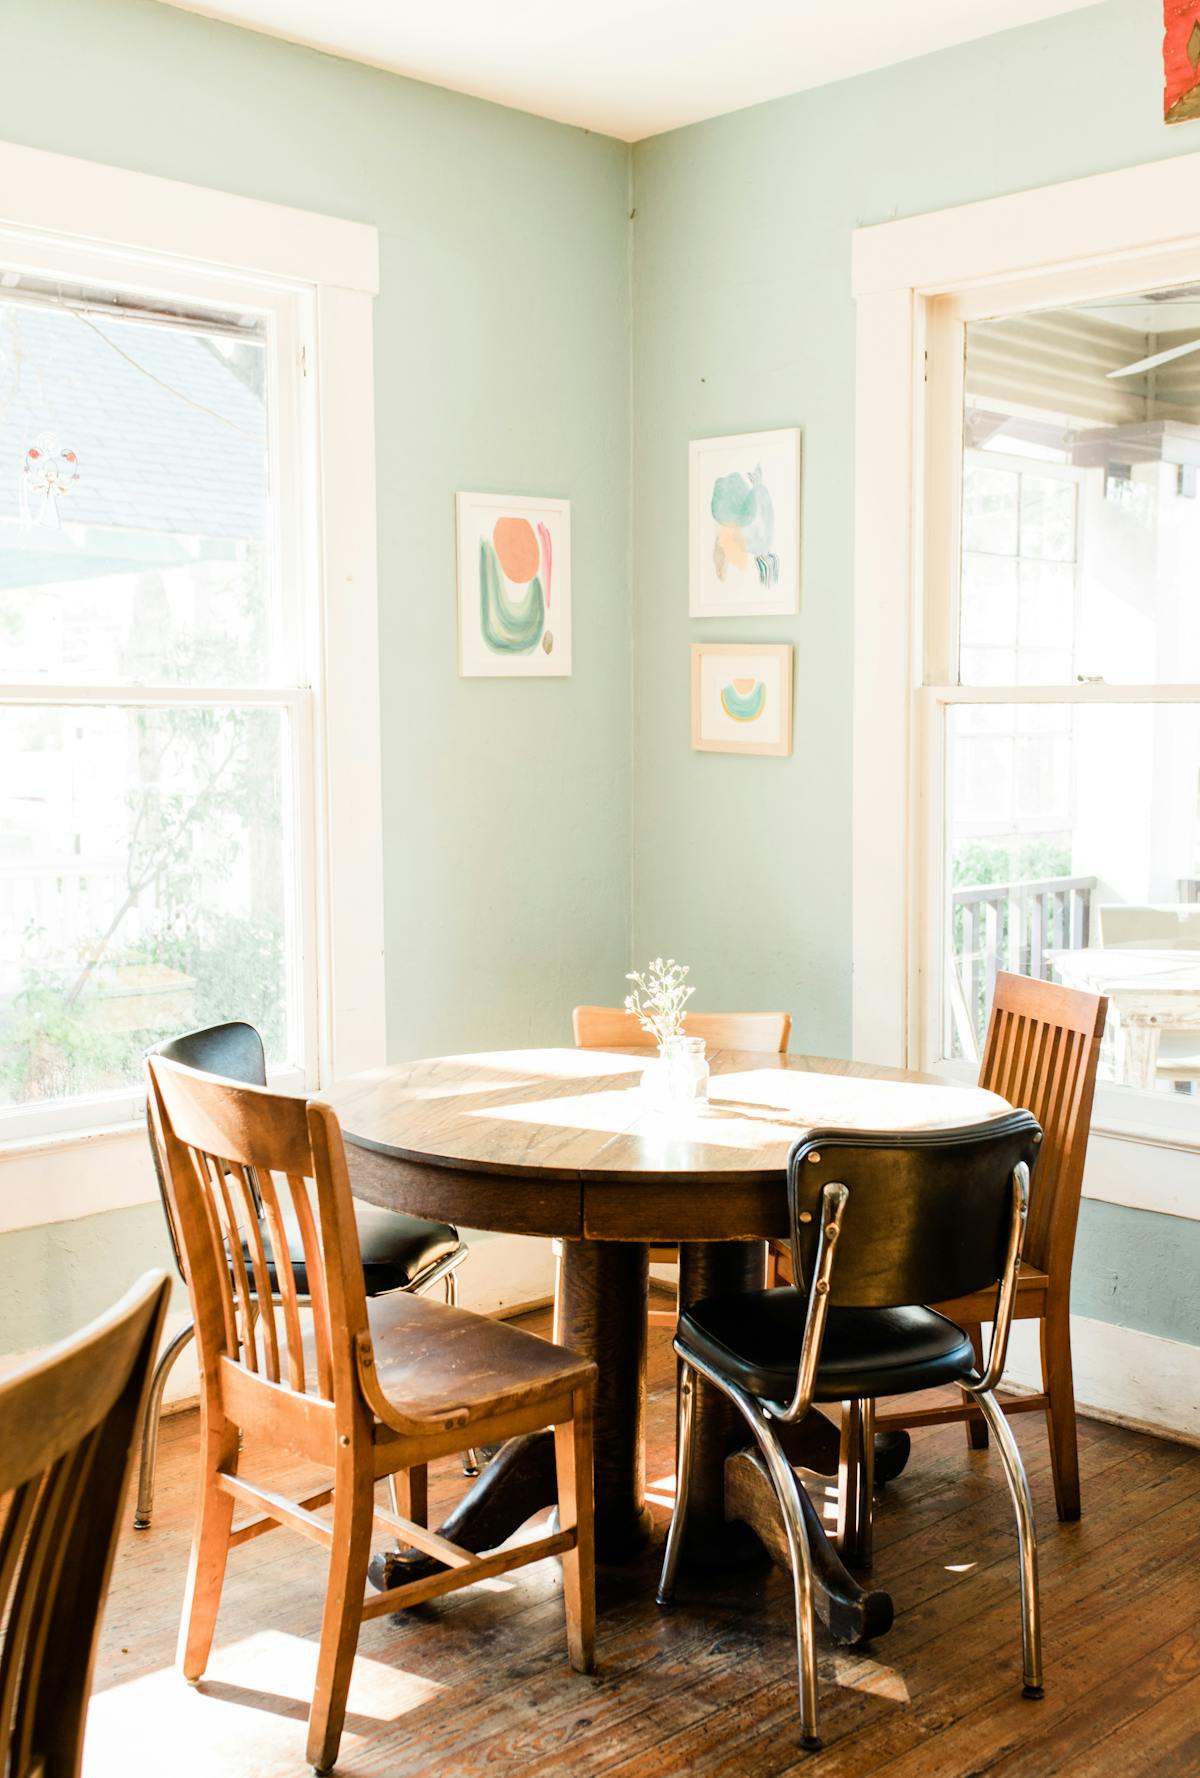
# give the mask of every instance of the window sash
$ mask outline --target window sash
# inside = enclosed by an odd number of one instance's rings
[[[0,228],[0,264],[35,275],[63,277],[153,298],[156,293],[197,307],[260,313],[267,320],[267,418],[271,529],[269,553],[272,611],[279,625],[276,683],[239,686],[24,681],[0,676],[0,707],[37,705],[133,707],[276,707],[288,712],[292,799],[289,813],[294,878],[289,968],[296,1004],[288,1008],[296,1055],[277,1076],[281,1085],[313,1089],[329,1046],[319,974],[329,948],[320,938],[325,914],[318,819],[325,800],[321,769],[324,710],[317,564],[320,546],[314,379],[307,374],[315,358],[315,305],[313,288],[272,279],[245,280],[215,269],[47,240]],[[121,1089],[0,1109],[0,1144],[45,1139],[128,1122],[141,1115],[145,1094],[138,1088]]]

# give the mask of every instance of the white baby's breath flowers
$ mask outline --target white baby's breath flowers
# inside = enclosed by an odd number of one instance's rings
[[[654,1036],[660,1047],[683,1034],[684,1007],[695,989],[684,984],[690,967],[677,964],[674,959],[657,958],[649,963],[645,973],[629,972],[625,978],[634,984],[634,989],[625,999],[625,1009],[637,1015],[643,1027]]]

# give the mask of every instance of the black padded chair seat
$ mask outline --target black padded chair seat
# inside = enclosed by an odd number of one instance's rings
[[[455,1251],[461,1245],[455,1227],[356,1202],[355,1212],[362,1255],[365,1290],[368,1298],[382,1296],[396,1290],[410,1288],[419,1277]],[[284,1212],[290,1254],[298,1294],[308,1295],[307,1273],[299,1228],[288,1208]],[[274,1265],[267,1265],[272,1288],[277,1287]],[[271,1250],[264,1218],[264,1250],[269,1254]],[[244,1243],[244,1253],[249,1264],[248,1246]]]
[[[905,1393],[959,1380],[973,1371],[976,1357],[964,1330],[932,1309],[915,1306],[880,1309],[833,1308],[828,1316],[813,1400],[831,1402]],[[807,1294],[790,1287],[708,1298],[689,1306],[680,1317],[677,1337],[684,1347],[752,1395],[774,1401],[790,1401],[795,1389],[807,1307]]]

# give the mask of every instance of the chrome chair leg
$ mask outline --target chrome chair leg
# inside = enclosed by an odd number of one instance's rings
[[[464,1454],[462,1465],[462,1472],[465,1477],[472,1479],[478,1477],[480,1470],[477,1451],[472,1446]],[[447,1305],[457,1307],[458,1299],[456,1271],[452,1269],[445,1274],[444,1283],[444,1294]]]
[[[822,1744],[818,1730],[816,1652],[813,1590],[808,1538],[799,1494],[800,1482],[766,1422],[758,1420],[751,1401],[737,1401],[755,1432],[783,1516],[793,1577],[802,1743],[806,1751],[820,1751]]]
[[[145,1408],[142,1429],[137,1504],[133,1525],[134,1529],[142,1530],[150,1528],[154,1495],[158,1439],[163,1397],[166,1385],[176,1360],[194,1335],[194,1325],[189,1323],[170,1342],[159,1357],[153,1376]]]
[[[675,1584],[682,1544],[690,1491],[693,1415],[695,1385],[693,1372],[686,1362],[681,1362],[679,1388],[675,1503],[668,1531],[662,1569],[656,1595],[659,1606],[669,1605],[673,1600]]]
[[[1016,1516],[1020,1551],[1024,1695],[1038,1700],[1044,1696],[1042,1663],[1036,1529],[1031,1495],[1021,1456],[1006,1417],[990,1391],[970,1389],[970,1394],[982,1411],[1001,1455]]]

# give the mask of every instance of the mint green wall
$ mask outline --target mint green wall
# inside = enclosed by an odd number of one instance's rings
[[[627,966],[629,851],[628,425],[629,421],[628,149],[624,145],[140,0],[4,0],[0,57],[0,138],[371,223],[380,229],[382,291],[376,313],[379,563],[389,1043],[393,1056],[565,1034],[570,1004],[609,993]],[[574,674],[569,680],[458,680],[454,596],[454,492],[465,487],[570,497],[572,502]]]
[[[380,229],[383,289],[375,317],[389,1037],[392,1054],[566,1037],[565,1011],[577,999],[613,1000],[630,959],[666,951],[692,962],[699,1006],[781,1005],[795,1012],[794,1048],[845,1054],[849,1040],[849,846],[854,318],[848,285],[854,226],[1200,148],[1200,126],[1159,125],[1159,10],[1152,0],[1125,0],[627,147],[138,0],[5,0],[0,68],[0,137],[373,223]],[[786,762],[691,753],[687,645],[695,637],[740,639],[735,625],[687,620],[686,466],[689,437],[797,423],[805,429],[802,613],[744,633],[797,643],[796,748]],[[453,491],[467,486],[571,497],[576,673],[570,681],[460,682],[455,661]],[[1175,1338],[1194,1339],[1198,1224],[1085,1203],[1076,1280],[1079,1312]],[[96,1280],[116,1288],[163,1254],[156,1206],[0,1237],[0,1277],[29,1280],[0,1351],[34,1322],[49,1339],[98,1309]],[[630,609],[630,471],[636,546]],[[631,309],[628,209],[636,204]],[[630,319],[635,399],[630,458]]]
[[[1153,0],[1120,0],[648,140],[634,148],[634,912],[634,954],[686,957],[697,985],[696,1007],[787,1006],[796,1018],[793,1048],[845,1055],[850,1041],[850,844],[855,313],[850,292],[850,238],[857,227],[1200,148],[1200,125],[1161,125],[1161,7]],[[688,620],[686,500],[688,439],[788,425],[804,428],[801,614],[786,620]],[[788,761],[691,752],[688,644],[702,639],[796,643],[795,747]]]
[[[634,955],[686,958],[697,986],[696,1009],[778,1005],[794,1012],[793,1049],[846,1056],[850,1043],[851,732],[855,316],[850,290],[851,235],[856,227],[1200,149],[1200,125],[1161,125],[1161,9],[1154,0],[1114,2],[652,139],[634,147]],[[688,619],[687,453],[688,439],[788,425],[804,428],[802,595],[799,616],[781,621]],[[1195,1298],[1200,1224],[1087,1201],[1081,1216],[1073,1301],[1078,1313],[1200,1344]],[[787,761],[691,752],[689,644],[698,639],[795,642],[795,748]],[[1154,1166],[1153,1149],[1130,1165]]]

